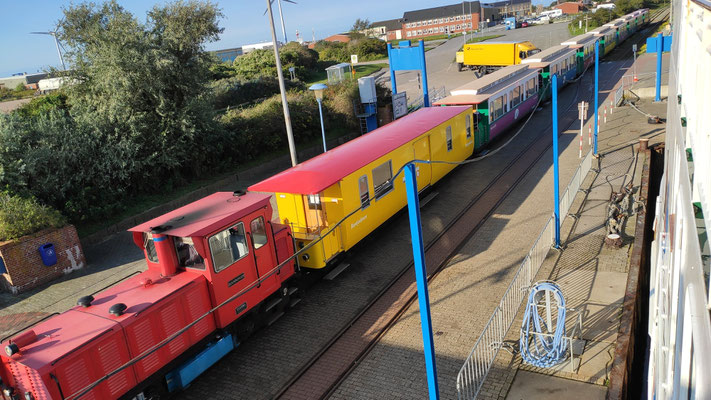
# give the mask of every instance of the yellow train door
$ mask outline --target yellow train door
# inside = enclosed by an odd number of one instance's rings
[[[326,227],[326,217],[325,212],[321,203],[321,196],[318,194],[314,195],[303,195],[303,199],[306,221],[306,225],[308,233],[316,233],[320,232],[322,228]]]
[[[413,145],[414,149],[414,160],[430,160],[430,141],[429,135],[416,140]],[[418,191],[422,190],[430,184],[431,180],[431,174],[432,166],[428,163],[416,163],[415,165],[417,172]]]

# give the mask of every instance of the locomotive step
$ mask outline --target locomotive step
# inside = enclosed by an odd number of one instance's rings
[[[281,303],[282,303],[282,298],[280,297],[270,300],[266,305],[265,308],[265,312],[268,312]]]
[[[278,312],[280,313],[275,314],[267,321],[266,326],[270,326],[275,322],[281,317],[285,314],[284,313],[283,311]]]
[[[334,280],[337,276],[350,266],[350,264],[348,263],[341,263],[332,270],[326,275],[325,275],[323,279],[326,280],[330,281]]]

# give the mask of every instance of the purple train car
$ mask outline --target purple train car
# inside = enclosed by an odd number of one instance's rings
[[[517,121],[535,109],[539,96],[539,68],[531,68],[527,65],[521,64],[501,69],[451,91],[451,95],[438,101],[433,105],[438,106],[467,105],[471,106],[475,124],[475,150],[484,146]]]

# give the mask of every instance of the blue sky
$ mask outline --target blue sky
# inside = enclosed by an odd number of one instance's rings
[[[73,3],[68,1],[46,0],[1,0],[2,18],[0,25],[0,78],[18,72],[32,73],[43,70],[50,66],[59,66],[59,60],[53,39],[45,35],[30,35],[30,31],[47,31],[53,28],[62,15],[62,8]],[[311,40],[313,28],[317,39],[348,30],[357,18],[366,18],[375,21],[401,17],[404,11],[426,8],[455,3],[447,0],[349,0],[294,0],[299,4],[282,3],[288,39],[294,41],[297,28],[306,40]],[[205,45],[208,50],[235,47],[247,44],[271,40],[267,16],[263,15],[267,0],[221,0],[216,2],[225,15],[219,24],[225,29],[219,41]],[[167,1],[119,0],[119,3],[141,20],[145,20],[146,11],[156,4],[163,4]],[[278,38],[282,37],[275,0],[274,12]],[[93,0],[99,4],[102,0]]]

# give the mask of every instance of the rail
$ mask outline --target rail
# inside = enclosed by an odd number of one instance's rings
[[[496,357],[526,295],[525,289],[531,286],[538,271],[554,242],[554,218],[550,217],[517,271],[512,281],[505,292],[499,304],[495,309],[459,372],[457,378],[457,390],[459,399],[472,399],[476,398]],[[578,167],[561,198],[561,215],[566,215],[579,188],[592,165],[592,151],[589,151]]]

